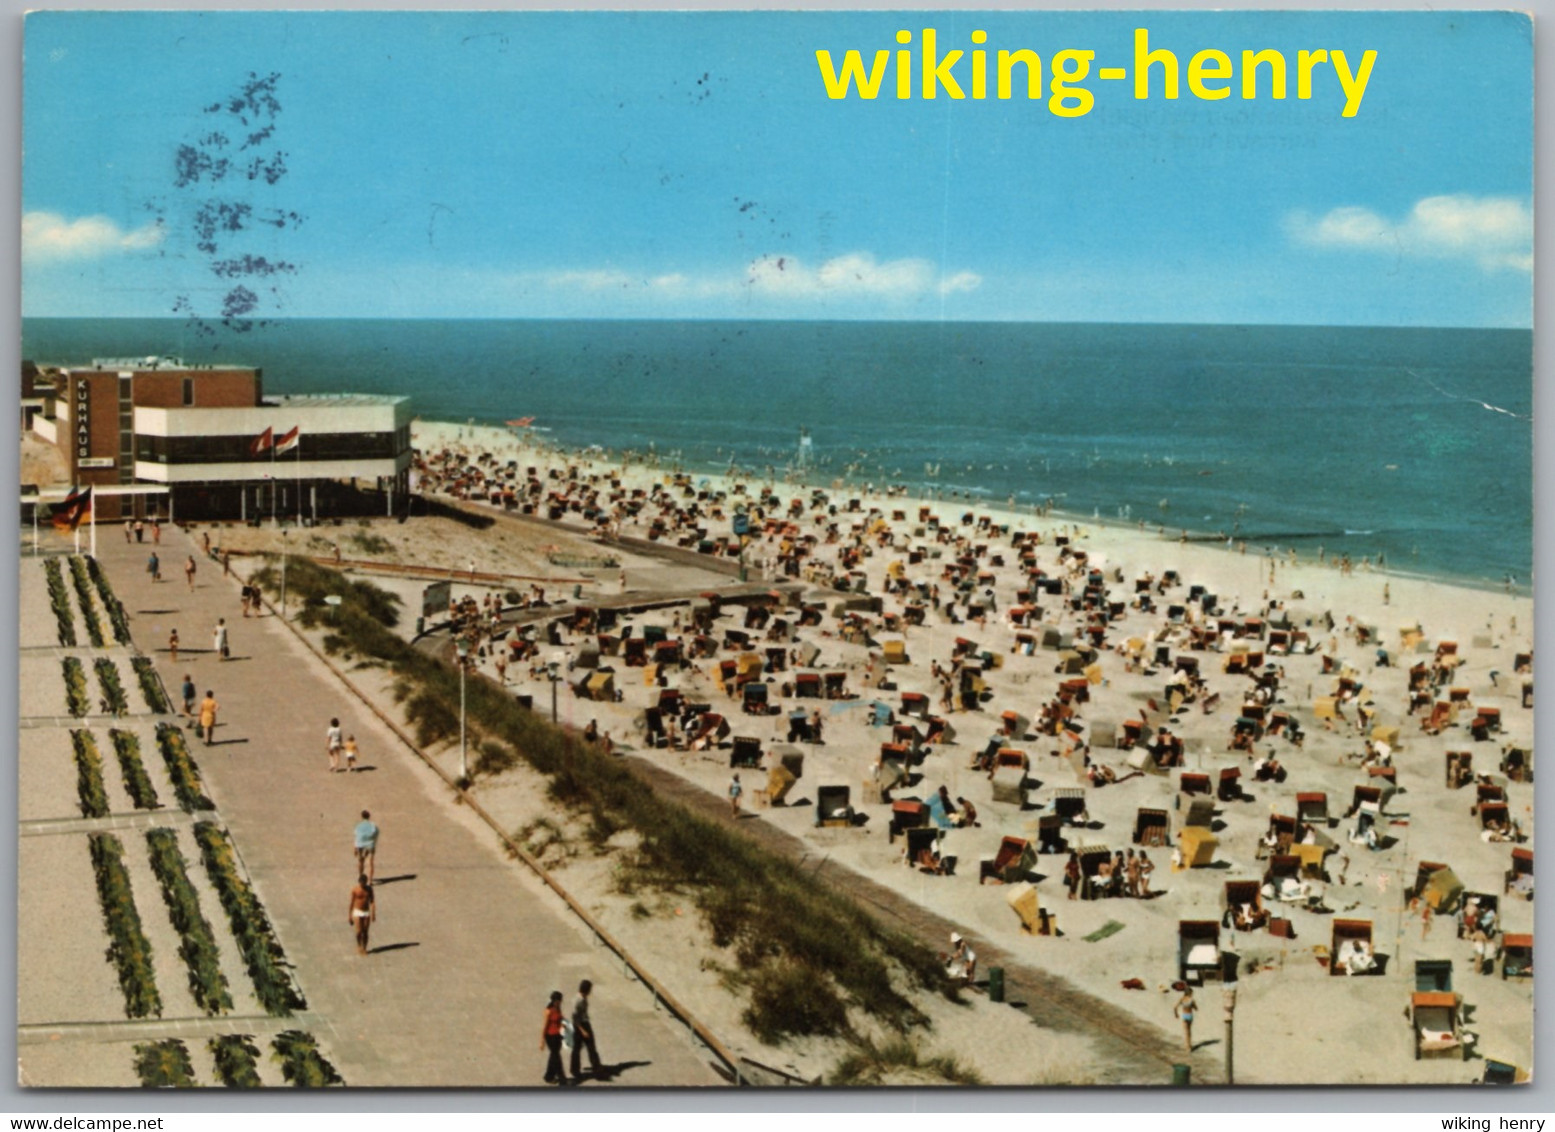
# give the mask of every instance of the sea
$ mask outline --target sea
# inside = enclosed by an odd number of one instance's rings
[[[177,356],[189,363],[260,365],[266,393],[364,392],[406,395],[422,418],[490,424],[531,416],[538,435],[562,446],[648,453],[687,469],[781,475],[798,467],[816,484],[902,485],[910,495],[1055,508],[1090,519],[1248,540],[1250,550],[1269,547],[1385,561],[1389,569],[1528,591],[1532,573],[1532,336],[1524,330],[1189,325],[819,321],[277,320],[241,332],[182,319],[27,319],[23,323],[23,356],[43,364],[85,364],[95,357]]]

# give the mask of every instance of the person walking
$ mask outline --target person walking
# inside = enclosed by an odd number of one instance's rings
[[[736,772],[732,778],[728,791],[731,807],[731,816],[736,819],[740,817],[741,799],[743,791],[739,776]]]
[[[176,664],[178,658],[179,638],[178,631],[176,627],[170,630],[169,643],[169,650],[171,663]]]
[[[161,581],[160,574],[160,562],[156,553],[152,552],[147,561],[147,571],[150,576],[153,583]]]
[[[192,674],[186,674],[183,680],[181,690],[184,706],[184,714],[193,717],[196,712],[197,687],[192,678]]]
[[[551,993],[544,1015],[540,1047],[541,1051],[550,1050],[544,1079],[547,1084],[566,1085],[567,1081],[561,1055],[563,1032],[563,993],[557,989]]]
[[[185,568],[186,579],[191,592],[194,590],[195,578],[197,570],[196,559],[192,554],[187,557]]]
[[[220,660],[224,661],[228,659],[230,654],[228,632],[224,618],[220,618],[213,632],[213,648],[217,653]]]
[[[380,832],[379,827],[371,821],[369,810],[362,810],[361,820],[354,828],[354,844],[356,861],[359,872],[368,878],[370,884],[374,879],[376,847]]]
[[[340,757],[343,746],[343,732],[338,718],[331,718],[329,727],[326,732],[326,750],[331,773],[338,771],[340,767]]]
[[[1184,1038],[1186,1052],[1191,1054],[1193,1050],[1192,1031],[1192,1025],[1197,1008],[1191,989],[1185,986],[1182,996],[1174,1006],[1174,1016],[1180,1019],[1183,1025]]]
[[[134,529],[135,539],[136,543],[143,543],[144,537],[144,523],[139,520],[135,520]]]
[[[214,697],[214,692],[209,689],[199,707],[199,725],[206,745],[212,745],[214,729],[217,723],[217,717],[219,706]]]
[[[357,768],[356,764],[359,752],[354,735],[348,735],[343,748],[347,772],[355,772]]]
[[[151,526],[153,540],[153,544],[160,545],[161,526],[158,520],[153,519]]]
[[[376,920],[376,909],[375,896],[371,883],[366,875],[359,874],[358,880],[351,893],[348,909],[348,923],[354,928],[358,955],[365,955],[369,954],[369,938],[371,924]]]
[[[573,1032],[573,1041],[571,1057],[571,1072],[575,1082],[581,1078],[581,1065],[582,1055],[586,1046],[591,1066],[590,1073],[597,1081],[601,1075],[601,1066],[589,1009],[589,998],[592,988],[592,981],[585,979],[580,982],[577,995],[572,1006],[571,1017]]]

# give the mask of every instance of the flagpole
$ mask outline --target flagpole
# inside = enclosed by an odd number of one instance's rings
[[[278,526],[276,510],[277,506],[278,486],[275,474],[275,447],[272,439],[270,449],[272,453],[272,472],[271,476],[272,498],[272,524]]]
[[[303,523],[303,505],[300,480],[301,455],[300,446],[300,426],[294,447],[297,455],[295,469],[294,481],[297,497],[297,513],[298,517],[297,524],[300,530]]]
[[[97,537],[95,511],[95,497],[89,503],[91,527],[90,536],[90,551],[91,557],[95,560],[97,557]]]

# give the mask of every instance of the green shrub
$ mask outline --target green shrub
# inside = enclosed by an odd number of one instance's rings
[[[139,1018],[161,1014],[162,1004],[155,982],[151,947],[143,932],[128,874],[123,863],[123,845],[111,834],[97,833],[89,835],[89,843],[105,925],[111,941],[107,953],[108,960],[115,966],[126,1003],[128,1017]]]
[[[103,777],[101,759],[91,732],[73,729],[71,736],[77,770],[79,804],[84,818],[101,818],[109,815],[110,809]]]
[[[77,657],[64,657],[62,663],[63,675],[66,687],[67,704],[71,714],[78,717],[86,716],[90,711],[90,700],[84,666]]]
[[[171,714],[172,707],[159,676],[150,658],[138,656],[132,658],[131,662],[149,709],[155,714]]]
[[[129,713],[129,706],[127,696],[120,680],[117,664],[111,658],[99,657],[93,663],[103,695],[103,701],[109,713],[119,716]]]
[[[88,571],[97,591],[99,597],[111,621],[117,642],[122,645],[130,645],[131,639],[127,618],[122,604],[115,595],[96,559],[88,555],[85,560]]]
[[[294,984],[285,955],[261,903],[238,868],[235,852],[226,833],[210,822],[195,823],[194,830],[208,875],[225,909],[233,935],[244,958],[257,997],[268,1013],[277,1016],[290,1016],[294,1011],[306,1008],[306,1001]]]
[[[749,1005],[741,1016],[753,1034],[764,1043],[775,1044],[790,1036],[818,1035],[827,1036],[844,1032],[847,1027],[846,1008],[828,979],[810,967],[791,960],[774,960],[758,968],[747,977],[750,994]]]
[[[188,1050],[183,1041],[178,1039],[166,1039],[161,1041],[137,1044],[134,1048],[136,1071],[144,1088],[197,1088]]]
[[[132,733],[116,729],[109,732],[123,776],[127,791],[136,809],[159,809],[159,801],[155,790],[142,762],[138,737]]]
[[[257,1071],[259,1050],[249,1035],[220,1035],[209,1040],[208,1047],[214,1061],[217,1078],[222,1085],[229,1088],[262,1088],[262,1081]]]
[[[106,642],[95,611],[92,593],[93,588],[84,561],[79,557],[73,556],[69,559],[72,579],[90,642],[95,647],[102,647]]]
[[[189,752],[182,730],[170,724],[157,724],[157,742],[180,806],[185,812],[206,811],[216,808],[204,792],[197,765]]]
[[[904,1036],[893,1036],[878,1044],[867,1038],[856,1039],[854,1050],[840,1060],[827,1083],[832,1086],[845,1087],[914,1084],[978,1085],[984,1083],[980,1075],[949,1056],[923,1057],[916,1043]]]
[[[209,1015],[224,1013],[232,1008],[227,979],[220,967],[219,955],[211,926],[201,912],[198,896],[187,875],[187,863],[178,845],[177,833],[171,829],[160,828],[147,831],[146,836],[151,866],[158,880],[173,925],[181,935],[179,953],[187,967],[191,992],[197,1004]]]
[[[335,1069],[319,1052],[316,1040],[311,1034],[294,1030],[281,1033],[271,1043],[275,1053],[273,1059],[281,1064],[284,1079],[295,1087],[314,1088],[345,1084]]]
[[[57,559],[45,559],[44,565],[45,577],[52,609],[56,618],[58,639],[62,646],[74,647],[77,643],[74,621],[63,582],[61,568]]]
[[[377,556],[390,554],[394,549],[393,544],[388,540],[378,535],[368,532],[357,531],[347,536],[345,541],[360,552],[370,556]]]

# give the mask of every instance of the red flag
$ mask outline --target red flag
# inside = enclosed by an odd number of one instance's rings
[[[275,450],[277,455],[285,454],[299,445],[300,425],[295,427],[275,440]]]
[[[273,428],[267,427],[262,434],[252,441],[249,446],[251,456],[258,456],[273,447]]]
[[[61,504],[57,505],[52,517],[52,522],[56,529],[74,531],[91,512],[91,488],[87,486],[84,490],[74,489]]]

